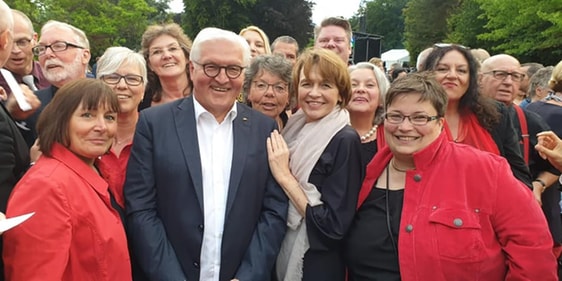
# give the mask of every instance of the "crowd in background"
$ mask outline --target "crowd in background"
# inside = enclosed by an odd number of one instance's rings
[[[438,42],[419,53],[415,69],[396,64],[386,66],[380,57],[350,65],[352,29],[347,19],[326,17],[315,30],[313,47],[302,49],[289,34],[274,39],[271,43],[265,31],[254,25],[235,32],[209,26],[191,39],[174,23],[149,26],[143,34],[138,52],[124,47],[109,47],[90,69],[91,54],[87,34],[73,25],[53,20],[46,22],[37,35],[29,18],[0,0],[0,66],[9,72],[0,73],[0,210],[9,218],[34,212],[33,217],[2,234],[2,280],[203,280],[208,281],[255,280],[559,280],[562,249],[561,185],[562,149],[562,61],[555,66],[544,66],[538,62],[522,62],[508,54],[491,54],[482,49]],[[12,78],[20,84],[16,87],[7,85]]]

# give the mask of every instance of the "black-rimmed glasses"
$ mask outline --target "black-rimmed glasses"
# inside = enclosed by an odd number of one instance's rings
[[[191,61],[194,63],[203,67],[204,74],[211,78],[214,78],[218,76],[222,69],[226,70],[225,71],[226,76],[231,79],[235,79],[239,77],[245,67],[234,65],[220,66],[216,64],[213,63],[201,64],[195,61]]]
[[[525,74],[516,72],[509,72],[501,70],[493,70],[482,74],[491,74],[495,79],[504,81],[508,76],[511,76],[513,81],[520,82],[524,80],[525,76]]]
[[[61,52],[67,50],[69,46],[70,47],[82,49],[84,49],[84,47],[71,43],[63,41],[57,41],[49,45],[38,45],[36,46],[32,49],[34,54],[38,56],[42,55],[46,52],[47,48],[49,48],[54,52]]]
[[[114,74],[107,74],[109,75],[104,75],[99,78],[105,83],[114,85],[119,83],[122,79],[124,79],[126,84],[130,86],[137,86],[143,83],[143,77],[139,75],[130,74],[126,75]]]
[[[261,81],[253,81],[254,88],[257,92],[262,93],[264,93],[271,87],[276,94],[286,94],[287,92],[287,85],[283,83],[268,84],[268,83]]]
[[[425,114],[405,115],[399,113],[395,113],[391,112],[392,113],[385,113],[384,118],[391,124],[393,124],[398,125],[403,123],[405,119],[408,119],[411,124],[415,126],[423,126],[427,124],[428,122],[439,119],[439,116],[430,116]]]

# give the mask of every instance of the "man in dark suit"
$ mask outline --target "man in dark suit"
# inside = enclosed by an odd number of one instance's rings
[[[193,93],[189,97],[142,111],[137,125],[124,188],[127,217],[127,230],[132,253],[149,279],[154,281],[181,280],[227,281],[232,280],[268,280],[285,233],[288,199],[273,178],[268,166],[266,139],[276,127],[275,121],[244,105],[236,102],[244,80],[243,69],[250,64],[250,49],[244,39],[232,32],[214,28],[206,28],[199,33],[194,41],[190,56],[190,76],[193,82]],[[152,60],[159,60],[171,70],[175,67],[168,48],[150,50]]]
[[[4,218],[3,214],[6,210],[7,201],[12,190],[17,182],[25,172],[29,166],[29,151],[19,131],[10,115],[0,102],[0,213],[0,217]],[[5,64],[10,55],[13,41],[12,33],[13,27],[13,21],[11,11],[4,1],[0,0],[0,68]],[[4,280],[3,267],[2,261],[0,259],[0,280]],[[0,253],[2,250],[2,242],[0,238]],[[0,87],[0,92],[4,92],[4,88]]]

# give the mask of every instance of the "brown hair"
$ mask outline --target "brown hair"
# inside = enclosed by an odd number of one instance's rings
[[[149,49],[153,41],[157,38],[163,35],[167,35],[175,38],[183,51],[187,62],[189,62],[189,60],[192,44],[191,39],[187,36],[179,25],[175,23],[170,23],[168,24],[152,25],[147,27],[142,36],[141,45],[141,52],[147,62],[147,66],[148,66],[149,56]],[[147,68],[148,78],[148,82],[146,92],[152,95],[152,101],[159,102],[162,97],[162,86],[157,75],[149,67]],[[192,83],[189,74],[188,66],[186,64],[186,73],[189,83],[187,90],[192,89]],[[190,93],[184,93],[185,96]]]
[[[385,110],[389,107],[396,98],[403,95],[412,94],[421,94],[419,102],[429,101],[437,112],[437,116],[444,117],[447,106],[447,101],[448,99],[447,94],[442,86],[436,81],[434,76],[429,72],[425,71],[423,72],[413,73],[396,80],[391,85],[386,95]]]
[[[51,150],[54,143],[59,143],[65,146],[69,146],[69,137],[68,130],[71,117],[76,110],[80,106],[85,109],[94,110],[101,106],[108,108],[112,111],[119,112],[119,102],[116,96],[110,87],[100,80],[87,78],[80,78],[72,81],[66,84],[58,90],[56,94],[40,115],[37,124],[37,129],[40,149],[44,155],[51,156]]]
[[[341,27],[345,31],[348,42],[349,43],[351,42],[352,34],[352,30],[351,25],[349,21],[343,18],[339,17],[328,17],[323,20],[320,25],[314,29],[314,41],[316,41],[320,32],[324,27],[331,26],[336,26]]]
[[[304,53],[300,55],[298,60],[295,65],[292,76],[293,95],[298,94],[298,89],[301,72],[302,71],[306,77],[314,70],[318,71],[320,76],[325,80],[334,84],[338,89],[339,95],[342,100],[340,104],[342,108],[346,107],[351,97],[351,81],[346,65],[337,54],[330,50],[321,48],[317,49],[312,49],[308,48]],[[292,100],[295,97],[291,97]]]

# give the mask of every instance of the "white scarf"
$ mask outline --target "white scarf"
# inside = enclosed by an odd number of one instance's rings
[[[307,197],[309,205],[314,206],[322,204],[320,193],[314,185],[308,182],[312,170],[334,135],[350,122],[348,112],[337,105],[332,112],[321,119],[313,122],[306,123],[306,116],[302,110],[292,115],[282,133],[290,151],[290,169]],[[309,247],[309,243],[306,228],[306,223],[303,223],[303,219],[292,202],[289,202],[288,221],[287,220],[288,229],[278,256],[276,266],[276,274],[279,281],[302,281],[304,256]]]

